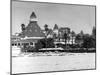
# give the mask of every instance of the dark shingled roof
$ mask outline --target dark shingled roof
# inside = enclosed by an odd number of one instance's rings
[[[31,21],[25,29],[25,31],[22,31],[21,35],[19,36],[24,37],[22,36],[26,37],[24,36],[31,37],[44,37],[45,36],[41,29],[38,25],[36,21],[32,21],[32,23]]]
[[[37,18],[35,13],[33,11],[30,17],[31,18]]]
[[[38,26],[37,21],[33,21],[35,20],[31,21],[30,21],[27,27],[26,26],[24,31],[23,29],[22,32],[18,35],[23,38],[26,37],[45,37],[45,35],[42,31],[40,27]],[[29,19],[36,18],[36,16],[34,12],[33,11],[30,17],[31,18]]]
[[[53,29],[55,29],[53,30],[58,29],[58,25],[56,23]]]

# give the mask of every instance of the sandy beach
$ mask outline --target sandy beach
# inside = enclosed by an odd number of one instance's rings
[[[25,73],[40,72],[55,71],[68,70],[72,70],[87,69],[95,69],[95,53],[66,53],[65,55],[59,56],[54,56],[56,55],[50,56],[32,56],[26,55],[18,57],[12,57],[12,73]]]

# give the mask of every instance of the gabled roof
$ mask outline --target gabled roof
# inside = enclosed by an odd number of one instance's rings
[[[41,29],[38,25],[37,22],[33,21],[32,23],[31,21],[25,29],[26,30],[21,33],[22,38],[23,36],[26,37],[24,36],[29,37],[44,37],[45,36]]]
[[[49,29],[47,33],[47,35],[51,34],[49,35],[53,34],[53,33],[52,29]]]

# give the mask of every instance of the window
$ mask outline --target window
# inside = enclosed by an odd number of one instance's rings
[[[33,45],[32,41],[31,43],[30,41],[30,45]]]
[[[29,45],[29,43],[26,43],[26,45]]]
[[[24,43],[21,44],[24,45]]]
[[[14,46],[14,43],[12,43],[12,46]]]
[[[20,46],[20,43],[18,43],[18,46]]]
[[[17,46],[17,44],[15,42],[15,46]]]

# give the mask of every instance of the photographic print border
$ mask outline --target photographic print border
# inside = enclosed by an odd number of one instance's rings
[[[95,68],[93,69],[81,69],[77,70],[79,69],[75,70],[64,70],[56,71],[52,71],[38,72],[24,73],[20,73],[12,74],[12,54],[11,41],[12,25],[12,1],[24,2],[28,2],[31,3],[29,2],[33,3],[31,2],[38,3],[44,3],[48,4],[46,3],[51,4],[56,4],[69,5],[83,6],[95,7],[95,25],[96,29],[97,29],[96,20],[96,15],[97,17],[96,12],[96,7],[97,9],[96,5],[92,5],[78,4],[74,4],[64,3],[60,3],[46,2],[34,1],[30,1],[16,0],[10,0],[10,74],[12,75],[25,74],[33,74],[42,73],[46,73],[59,72],[64,72],[77,71],[83,71],[92,70],[96,70],[97,66],[96,64],[97,64],[96,60],[97,62],[97,53],[95,53]],[[97,36],[96,39],[97,41]],[[96,43],[97,43],[97,42],[96,41]],[[96,52],[97,52],[97,51],[96,50]],[[97,31],[97,30],[96,30],[96,31]]]

